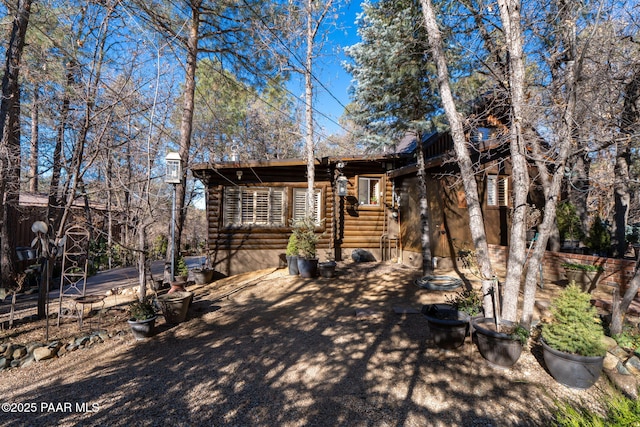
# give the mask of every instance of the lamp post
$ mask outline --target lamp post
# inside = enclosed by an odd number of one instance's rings
[[[172,210],[171,235],[171,281],[175,281],[175,225],[176,217],[175,219],[176,201],[176,185],[181,182],[182,174],[182,167],[180,153],[170,152],[166,155],[166,167],[165,182],[173,185]]]

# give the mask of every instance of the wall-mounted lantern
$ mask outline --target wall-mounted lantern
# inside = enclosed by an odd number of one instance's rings
[[[166,169],[165,182],[171,184],[177,184],[181,183],[182,175],[182,171],[181,158],[179,153],[173,152],[169,152],[166,156]]]
[[[348,180],[345,176],[342,175],[338,177],[336,181],[337,191],[338,196],[347,196],[348,192],[347,190]]]

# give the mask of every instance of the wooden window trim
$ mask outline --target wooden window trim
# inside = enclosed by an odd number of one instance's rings
[[[382,210],[384,205],[386,185],[386,183],[384,179],[384,175],[378,174],[365,174],[361,175],[357,175],[355,180],[356,182],[356,194],[358,198],[358,210]],[[361,179],[377,179],[379,182],[379,203],[374,205],[375,204],[360,204],[360,191]]]

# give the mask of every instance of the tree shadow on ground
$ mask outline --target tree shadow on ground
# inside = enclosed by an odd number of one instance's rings
[[[186,323],[164,328],[153,338],[143,342],[121,342],[107,351],[89,351],[52,361],[41,372],[36,384],[16,384],[0,389],[11,402],[63,402],[97,404],[97,412],[48,412],[0,414],[3,425],[240,425],[263,426],[286,425],[424,425],[486,425],[519,426],[548,424],[553,406],[542,385],[530,380],[524,369],[498,370],[489,367],[474,348],[470,340],[458,350],[434,349],[425,319],[419,314],[394,314],[393,305],[419,305],[424,292],[413,284],[416,272],[403,269],[380,270],[379,265],[342,271],[336,279],[303,279],[281,275],[274,279],[257,280],[254,285],[238,284],[243,290],[233,293],[233,286],[208,289],[198,293]],[[373,314],[364,318],[355,317],[355,309],[366,307]],[[10,371],[12,378],[20,376]]]

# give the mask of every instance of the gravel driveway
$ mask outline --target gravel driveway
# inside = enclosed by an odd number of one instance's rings
[[[0,371],[0,426],[72,426],[76,425],[141,426],[499,426],[550,425],[556,398],[595,406],[610,388],[604,376],[590,390],[571,390],[556,383],[544,369],[536,344],[524,353],[513,369],[492,368],[480,355],[470,338],[460,350],[438,350],[431,343],[425,319],[420,314],[402,313],[426,303],[444,301],[444,293],[422,290],[412,283],[420,274],[409,267],[375,263],[367,264],[339,264],[337,278],[303,279],[286,275],[286,270],[265,271],[229,278],[193,289],[196,293],[188,321],[171,328],[160,319],[159,332],[149,340],[136,342],[131,335],[23,368]],[[5,412],[7,402],[16,412]],[[126,331],[126,322],[120,321],[119,327]]]

